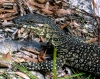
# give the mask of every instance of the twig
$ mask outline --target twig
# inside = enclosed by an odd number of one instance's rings
[[[17,0],[17,5],[19,6],[21,14],[20,12],[21,17],[22,16],[25,14],[24,10],[22,6],[22,2],[24,1],[21,0]]]
[[[40,55],[39,54],[41,53],[37,51],[26,47],[21,48],[32,53]]]
[[[96,17],[96,19],[98,27],[98,44],[100,44],[100,19]]]
[[[29,2],[25,0],[22,1],[27,5],[27,6],[29,9],[30,13],[34,14],[33,13],[32,9],[29,5]]]

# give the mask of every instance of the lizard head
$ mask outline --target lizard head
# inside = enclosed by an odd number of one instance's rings
[[[33,33],[41,37],[46,38],[46,40],[49,40],[47,41],[53,43],[51,44],[57,46],[61,43],[59,43],[59,39],[61,34],[60,35],[59,31],[54,31],[56,30],[52,29],[50,25],[46,24],[37,24],[33,26],[28,27],[31,28],[33,31]]]

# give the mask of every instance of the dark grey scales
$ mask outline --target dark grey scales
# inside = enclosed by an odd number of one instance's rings
[[[58,49],[57,58],[57,69],[61,68],[65,63],[68,66],[81,70],[91,73],[96,74],[94,75],[100,76],[100,49],[99,45],[93,44],[87,44],[82,42],[81,40],[74,36],[67,35],[66,36],[64,32],[60,30],[59,26],[56,25],[53,21],[53,20],[48,17],[36,14],[27,14],[29,15],[22,16],[14,19],[15,24],[20,24],[33,25],[33,27],[35,28],[32,30],[38,29],[38,31],[36,31],[36,33],[41,30],[43,30],[43,32],[41,32],[42,33],[46,36],[44,37],[47,38],[55,47],[56,48]],[[47,61],[39,63],[29,62],[23,62],[22,64],[29,70],[39,70],[48,71],[52,71],[53,67],[53,64],[52,59],[51,61]],[[39,27],[34,25],[38,23],[46,24],[44,26],[39,29],[40,28],[36,28]],[[39,32],[39,36],[40,34]]]

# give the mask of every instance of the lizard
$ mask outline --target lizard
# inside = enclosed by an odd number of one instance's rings
[[[57,55],[56,68],[58,69],[62,67],[64,66],[62,65],[65,65],[75,68],[79,70],[82,70],[87,72],[92,73],[98,76],[100,76],[100,46],[95,44],[91,44],[85,43],[81,41],[77,38],[73,36],[65,35],[65,33],[61,30],[60,29],[55,23],[54,25],[54,22],[50,19],[47,21],[45,20],[47,19],[44,20],[45,17],[41,15],[34,14],[31,16],[35,17],[32,22],[33,24],[29,23],[31,22],[28,23],[28,20],[27,21],[25,24],[26,25],[28,26],[29,25],[32,29],[37,35],[42,36],[48,40],[58,51]],[[37,63],[33,62],[22,62],[21,64],[25,66],[28,70],[35,70],[52,71],[53,69],[53,60],[48,60],[46,61]],[[15,18],[14,21],[16,24],[24,24],[24,20],[25,19],[27,19],[28,18],[25,18],[23,20],[23,16],[22,15],[22,19],[16,18],[18,19]],[[44,24],[41,26],[37,25],[39,24]],[[46,21],[46,22],[43,23],[42,21],[45,21]],[[31,19],[29,16],[28,19],[29,19]],[[49,20],[50,20],[52,21],[49,22]],[[53,24],[49,23],[52,22]],[[29,15],[24,15],[27,16]],[[42,18],[43,20],[40,19]],[[18,23],[19,22],[21,23]]]

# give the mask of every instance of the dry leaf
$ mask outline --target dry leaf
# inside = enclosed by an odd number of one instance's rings
[[[53,12],[49,10],[45,9],[42,9],[43,13],[51,15],[52,13],[53,15]]]
[[[8,69],[10,62],[8,61],[12,60],[12,58],[10,54],[10,52],[8,52],[8,53],[2,56],[2,58],[0,58],[0,67],[7,67]]]
[[[6,2],[4,3],[15,2],[15,0],[14,0],[0,0],[2,1]]]
[[[45,60],[46,54],[43,50],[41,53],[41,54],[38,55],[38,58],[39,62],[43,62]]]
[[[33,6],[35,6],[43,9],[45,6],[45,5],[37,3],[33,1],[29,0],[29,4]]]
[[[47,0],[35,0],[38,1],[39,3],[43,3]]]
[[[23,47],[23,49],[33,53],[35,54],[39,54],[41,53],[33,49],[25,47]]]
[[[18,63],[26,61],[22,58],[16,58],[18,59],[13,60]]]
[[[0,0],[0,4],[3,4],[5,1],[6,0]]]
[[[39,60],[28,57],[23,57],[23,59],[31,62],[36,62],[37,64],[38,61]]]
[[[8,53],[2,56],[2,58],[9,60],[12,60],[12,57],[9,51]]]
[[[2,14],[1,13],[0,18],[5,19],[8,17],[11,17],[12,13],[5,13],[7,14]]]
[[[4,23],[3,21],[2,26],[14,25],[13,23],[9,22],[6,21],[8,20],[4,20]]]
[[[27,75],[21,72],[16,72],[14,73],[25,79],[30,79]]]
[[[44,61],[40,55],[38,55],[38,58],[39,62],[43,62]]]
[[[1,8],[0,13],[5,12],[12,13],[16,11],[14,10],[6,10],[2,9]]]
[[[43,38],[41,35],[40,40],[43,42],[47,42],[46,38]]]
[[[3,67],[8,68],[9,67],[6,63],[2,61],[1,63],[0,61],[0,67]],[[5,59],[5,61],[6,61],[6,60]]]
[[[56,12],[57,15],[59,16],[63,16],[67,14],[71,14],[72,13],[70,9],[64,10],[66,9],[58,9]]]
[[[97,5],[94,0],[92,0],[92,4],[94,9],[96,8],[97,10]]]
[[[49,9],[49,5],[50,5],[48,1],[45,6],[45,9]]]
[[[65,23],[62,27],[61,25],[61,29],[63,29],[69,25],[71,23],[67,22],[69,23]]]
[[[80,25],[76,22],[74,21],[70,23],[75,27],[73,28],[79,28]]]
[[[17,15],[15,16],[14,14],[14,16],[6,18],[6,20],[11,20],[15,18],[15,17],[19,17]]]
[[[43,12],[50,15],[51,14],[53,14],[53,12],[49,10],[49,2],[47,2],[45,6],[42,10]]]

